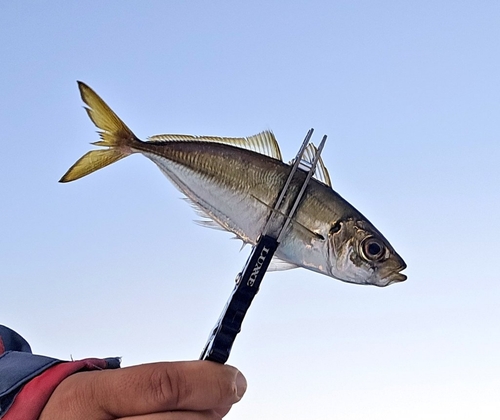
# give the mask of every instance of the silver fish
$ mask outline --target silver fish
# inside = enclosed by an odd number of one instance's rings
[[[78,179],[134,153],[141,153],[155,163],[208,220],[201,223],[232,232],[245,243],[256,244],[290,171],[290,165],[283,162],[277,142],[272,132],[268,131],[246,138],[231,138],[169,134],[152,136],[145,141],[139,140],[133,133],[93,90],[82,82],[78,82],[81,95],[90,118],[99,129],[100,140],[92,144],[106,148],[90,151],[77,161],[59,181],[66,182]],[[328,172],[320,159],[314,178],[310,182],[277,250],[271,269],[285,269],[301,267],[350,283],[384,286],[406,280],[406,276],[399,272],[406,268],[406,264],[380,232],[359,212],[331,188]],[[290,187],[290,199],[285,199],[284,208],[288,206],[305,179],[305,171],[298,170]],[[304,159],[311,159],[315,151],[311,144]]]

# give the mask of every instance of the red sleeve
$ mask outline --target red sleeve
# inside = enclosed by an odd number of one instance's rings
[[[37,420],[45,405],[49,399],[52,393],[61,382],[70,375],[79,371],[98,370],[109,368],[107,360],[101,359],[90,358],[77,361],[69,362],[62,362],[48,369],[28,382],[17,395],[12,405],[2,420]]]

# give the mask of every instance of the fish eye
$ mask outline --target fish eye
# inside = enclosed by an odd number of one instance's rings
[[[385,255],[385,245],[379,240],[373,237],[369,237],[364,239],[361,245],[362,252],[366,258],[371,261],[378,261],[382,260]]]
[[[329,235],[332,235],[339,232],[341,228],[341,223],[340,221],[336,221],[332,226],[329,231]]]

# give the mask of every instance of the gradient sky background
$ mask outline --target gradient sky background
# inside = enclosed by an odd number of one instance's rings
[[[197,216],[152,163],[135,155],[77,182],[64,185],[56,181],[98,138],[83,109],[75,80],[83,80],[95,89],[139,137],[162,133],[243,136],[272,128],[287,160],[292,159],[308,129],[314,126],[316,143],[324,133],[330,136],[323,154],[334,188],[372,221],[407,261],[408,282],[384,288],[351,285],[301,269],[267,275],[228,360],[244,372],[250,384],[246,396],[226,418],[231,419],[497,419],[500,411],[500,281],[499,268],[500,196],[500,3],[496,1],[336,1],[267,1],[244,2],[214,1],[1,2],[0,9],[0,117],[1,133],[0,321],[27,337],[35,352],[64,359],[121,355],[125,366],[152,361],[197,359],[233,287],[234,279],[250,252],[224,233],[202,228],[192,222]]]

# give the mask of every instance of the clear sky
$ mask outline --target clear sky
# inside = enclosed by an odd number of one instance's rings
[[[288,161],[293,157],[308,129],[314,126],[316,143],[324,133],[330,137],[323,154],[335,189],[362,212],[384,233],[408,264],[408,281],[382,289],[348,284],[301,269],[267,275],[228,360],[244,372],[250,384],[246,396],[227,419],[339,419],[344,420],[497,419],[500,411],[500,276],[498,272],[500,220],[500,3],[496,1],[264,1],[245,2],[213,1],[2,2],[0,6],[0,119],[2,146],[0,157],[0,321],[26,336],[35,352],[62,358],[122,356],[124,365],[163,360],[197,359],[233,287],[234,278],[250,252],[228,234],[201,228],[191,221],[197,217],[178,192],[150,161],[140,156],[131,157],[74,183],[62,185],[57,180],[98,138],[82,107],[75,80],[82,80],[95,89],[139,137],[163,133],[244,136],[272,128]]]

